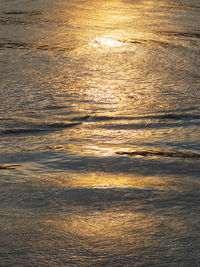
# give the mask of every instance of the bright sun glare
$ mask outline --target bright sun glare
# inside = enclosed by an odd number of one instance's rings
[[[111,37],[109,36],[105,36],[103,37],[96,37],[93,43],[93,46],[96,47],[100,46],[100,45],[112,47],[118,47],[126,45],[124,43],[117,40],[115,40]]]

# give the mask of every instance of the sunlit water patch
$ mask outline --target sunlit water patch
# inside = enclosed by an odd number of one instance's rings
[[[104,37],[96,37],[94,41],[91,42],[91,43],[94,47],[98,47],[102,45],[103,46],[111,47],[111,48],[126,46],[126,44],[124,44],[124,43],[114,39],[114,38],[111,37],[113,36],[106,36]]]
[[[199,94],[200,68],[199,49],[200,45],[199,30],[199,15],[200,7],[198,1],[126,1],[119,0],[99,1],[48,1],[12,2],[0,0],[1,7],[0,16],[0,105],[0,216],[0,232],[1,236],[0,261],[2,266],[185,266],[198,267],[200,262],[199,245],[199,212],[200,200],[199,196],[200,120]]]

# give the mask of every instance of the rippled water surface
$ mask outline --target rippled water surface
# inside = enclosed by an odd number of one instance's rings
[[[134,0],[38,0],[34,1],[22,0],[0,0],[0,203],[0,266],[181,266],[200,267],[200,231],[199,227],[200,203],[199,183],[200,173],[200,38],[200,2],[196,0],[154,0],[150,1]]]

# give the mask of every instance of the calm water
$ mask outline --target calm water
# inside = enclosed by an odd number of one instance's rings
[[[0,266],[173,266],[200,267],[200,231],[199,227],[200,211],[200,76],[200,0],[81,0],[0,0],[0,197]]]

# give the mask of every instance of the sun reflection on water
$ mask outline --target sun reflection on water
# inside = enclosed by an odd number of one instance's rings
[[[113,38],[111,37],[113,36],[104,36],[102,37],[96,37],[92,43],[93,46],[95,47],[99,47],[99,45],[104,45],[110,47],[119,47],[128,45],[120,41],[116,40]]]

